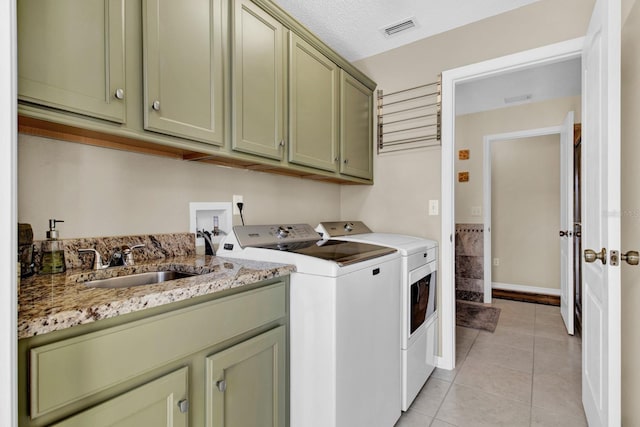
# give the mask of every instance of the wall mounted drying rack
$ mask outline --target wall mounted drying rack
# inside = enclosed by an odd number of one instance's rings
[[[381,153],[419,148],[429,146],[440,145],[441,135],[441,76],[438,76],[438,81],[385,94],[381,90],[377,90],[377,115],[378,123],[377,152]]]

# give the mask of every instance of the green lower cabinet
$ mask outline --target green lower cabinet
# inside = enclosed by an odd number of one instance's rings
[[[154,426],[197,426],[286,427],[288,418],[287,290],[288,278],[276,278],[252,285],[246,290],[218,298],[198,297],[196,302],[185,301],[169,304],[150,314],[144,311],[92,323],[19,340],[18,386],[19,396],[19,426],[24,427],[40,427],[52,425],[68,427],[131,426],[139,427]]]
[[[206,362],[206,427],[284,427],[286,423],[286,368],[285,327],[281,326],[209,357]]]
[[[188,427],[188,368],[186,367],[146,384],[80,413],[54,425],[61,427],[100,427],[104,426],[127,427],[139,427],[146,426],[163,427]]]

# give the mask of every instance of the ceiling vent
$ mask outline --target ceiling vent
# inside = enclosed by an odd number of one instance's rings
[[[386,37],[390,37],[411,29],[417,27],[417,23],[415,18],[411,17],[383,28],[381,30]]]
[[[525,95],[521,95],[510,97],[504,98],[504,100],[505,104],[520,103],[528,101],[532,99],[532,94],[523,94]]]

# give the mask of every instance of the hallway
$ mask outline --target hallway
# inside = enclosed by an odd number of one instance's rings
[[[456,369],[452,371],[436,369],[410,408],[397,423],[395,427],[441,427],[506,426],[545,427],[549,426],[576,427],[587,425],[581,402],[581,339],[567,335],[558,307],[495,299],[493,305],[502,309],[496,331],[492,333],[468,328],[457,327]]]

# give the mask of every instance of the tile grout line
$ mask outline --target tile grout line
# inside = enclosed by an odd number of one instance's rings
[[[459,369],[452,379],[447,390],[436,411],[429,425],[430,427],[436,420],[438,415],[443,404],[450,392],[454,384],[455,379],[459,373]],[[461,366],[467,358],[472,349],[475,344],[479,334],[476,334],[464,358],[459,365],[454,367],[457,371],[458,366]]]
[[[533,413],[534,391],[535,372],[536,348],[536,326],[537,322],[536,322],[538,314],[538,306],[536,305],[534,310],[533,341],[533,351],[531,375],[531,395],[530,418],[530,427],[533,427]]]

